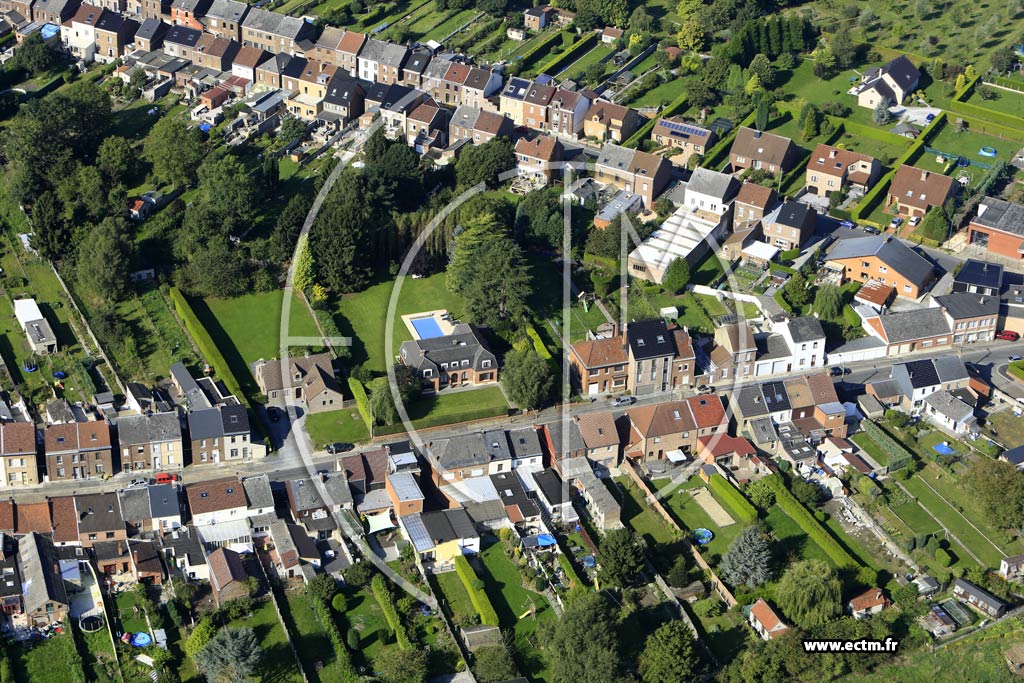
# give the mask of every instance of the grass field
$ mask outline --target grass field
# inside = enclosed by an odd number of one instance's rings
[[[977,88],[972,92],[968,102],[977,106],[1015,116],[1024,117],[1024,94],[1006,89],[992,87],[992,91],[995,93],[996,97],[990,100],[984,100],[977,93]]]
[[[283,289],[270,292],[246,295],[230,299],[205,299],[206,307],[217,323],[213,328],[201,314],[201,319],[223,353],[226,346],[233,349],[247,364],[262,359],[278,358],[280,347],[280,324],[282,312]],[[294,293],[290,310],[290,334],[300,336],[318,336],[317,329],[306,307]],[[220,334],[214,331],[218,326]]]
[[[818,544],[807,536],[792,518],[787,515],[780,507],[772,506],[764,520],[777,540],[780,553],[783,557],[791,557],[795,559],[814,559],[823,561],[833,567],[837,566]]]
[[[629,102],[629,106],[636,108],[654,107],[666,105],[679,97],[685,91],[685,81],[679,78],[670,77],[668,80],[643,94]]]
[[[302,683],[302,675],[297,669],[295,659],[288,644],[287,636],[274,610],[273,604],[268,600],[262,600],[256,604],[251,614],[230,622],[226,626],[230,628],[252,628],[264,652],[263,664],[260,668],[259,679],[261,683]]]
[[[75,647],[71,633],[66,632],[60,635],[41,641],[37,641],[29,648],[16,644],[10,644],[7,651],[12,661],[12,667],[16,683],[66,683]]]
[[[1011,410],[1006,410],[991,414],[987,417],[986,426],[986,431],[995,430],[994,436],[1009,449],[1024,444],[1024,420],[1014,416]]]
[[[310,683],[330,683],[341,679],[342,673],[337,661],[330,641],[324,629],[313,610],[308,597],[299,590],[288,590],[283,592],[284,600],[278,602],[282,614],[292,633],[292,639]]]
[[[574,62],[566,67],[562,73],[567,77],[574,78],[584,73],[588,66],[598,63],[613,52],[611,48],[605,45],[599,43]],[[606,74],[608,70],[608,61],[604,65]]]
[[[889,461],[887,454],[872,440],[866,432],[861,432],[850,437],[850,440],[880,465],[887,466]]]
[[[953,158],[959,157],[990,166],[997,160],[1010,161],[1021,145],[1019,142],[1001,139],[969,128],[958,133],[953,125],[947,121],[941,124],[938,133],[926,146],[942,153],[946,158],[944,163],[938,163],[936,153],[927,151],[923,148],[907,162],[911,165],[934,172],[944,172],[948,170],[953,177],[959,177],[963,172],[968,175],[972,186],[979,182],[985,175],[986,169],[972,164],[967,169],[951,168]],[[983,146],[990,146],[998,150],[995,158],[982,156],[979,152]]]
[[[691,530],[702,527],[711,530],[715,536],[709,544],[701,548],[701,552],[708,561],[714,564],[725,554],[733,540],[737,537],[745,526],[737,521],[723,528],[714,523],[710,517],[691,495],[692,490],[707,488],[699,485],[686,488],[679,487],[670,495],[661,501],[684,527]],[[668,484],[670,480],[659,480],[652,483],[659,488]],[[699,484],[700,480],[694,477],[687,484],[695,481]]]
[[[555,614],[545,597],[523,587],[520,573],[516,565],[506,557],[503,545],[492,537],[486,537],[480,556],[484,569],[482,577],[488,595],[497,614],[502,628],[511,630],[514,637],[514,649],[519,670],[533,682],[545,683],[549,680],[545,662],[539,651],[542,644],[536,636],[537,629],[542,623],[555,618]]]
[[[903,521],[912,532],[916,534],[934,533],[940,530],[940,525],[915,501],[911,501],[898,505],[890,506],[890,510]]]
[[[445,283],[445,274],[441,273],[420,279],[406,278],[403,283],[393,323],[394,337],[394,347],[389,355],[385,353],[385,321],[390,297],[395,283],[390,281],[375,285],[359,293],[344,296],[337,306],[337,322],[342,334],[352,337],[351,357],[353,363],[362,363],[366,368],[382,374],[386,369],[386,358],[396,355],[402,342],[413,339],[401,319],[402,315],[441,309],[446,309],[458,318],[464,310],[464,303],[461,298],[449,292]]]
[[[469,21],[479,12],[474,9],[466,9],[452,15],[425,33],[422,37],[423,41],[434,40],[441,41],[454,31]]]
[[[133,592],[128,591],[117,594],[116,601],[117,616],[121,623],[120,626],[122,631],[134,633],[143,632],[149,633],[149,628],[141,609],[136,611],[137,602],[136,597]]]
[[[455,619],[474,617],[476,612],[469,595],[456,572],[452,571],[431,575],[436,590],[446,601]]]
[[[72,627],[75,631],[82,646],[80,649],[82,653],[84,667],[87,675],[92,683],[107,683],[116,679],[116,665],[114,661],[114,651],[109,632],[105,628],[91,633],[82,632],[77,623],[72,623]]]

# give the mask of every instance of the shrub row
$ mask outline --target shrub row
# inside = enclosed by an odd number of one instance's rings
[[[792,518],[811,540],[818,544],[831,559],[841,568],[857,568],[861,566],[814,517],[803,504],[799,502],[785,486],[780,476],[775,475],[764,478],[775,493],[775,502],[786,514]]]
[[[582,54],[581,50],[597,40],[597,33],[591,32],[585,35],[574,43],[569,48],[546,63],[540,68],[541,72],[552,76],[556,75],[576,61]]]
[[[499,626],[498,617],[484,589],[483,583],[476,574],[466,557],[459,554],[455,559],[455,566],[456,572],[463,584],[481,620],[481,624]]]
[[[686,108],[687,104],[686,94],[685,91],[673,101],[666,106],[658,116],[652,118],[642,126],[629,138],[623,144],[624,147],[631,148],[636,148],[642,142],[647,139],[650,135],[659,118],[671,116]]]
[[[365,388],[360,380],[350,376],[348,379],[348,385],[356,402],[358,410],[366,425],[368,430],[372,428],[369,401]]]
[[[538,59],[555,45],[557,41],[562,41],[563,31],[554,31],[550,36],[539,42],[525,53],[521,55],[520,60],[521,69],[526,70]]]
[[[751,523],[757,519],[757,511],[753,506],[739,490],[719,474],[714,474],[709,481],[709,487],[713,493],[727,505],[732,513],[743,523]]]
[[[373,594],[384,615],[389,626],[395,634],[398,646],[403,649],[408,649],[411,645],[408,639],[405,627],[400,618],[394,604],[394,598],[387,585],[383,575],[378,574],[370,581]]]
[[[321,623],[331,642],[333,650],[341,672],[341,680],[345,683],[354,683],[361,680],[353,668],[350,655],[338,626],[330,608],[323,599],[317,596],[309,595],[310,601],[313,610]]]
[[[558,553],[558,563],[564,573],[570,582],[570,590],[567,599],[570,602],[574,600],[580,595],[585,592],[585,585],[576,570],[572,562],[564,552]]]
[[[911,463],[915,454],[894,438],[882,427],[872,420],[864,419],[861,423],[861,427],[872,441],[884,452],[889,456],[890,460],[888,468],[890,472],[901,469]]]
[[[952,101],[949,108],[960,116],[968,130],[991,135],[1019,142],[1024,141],[1024,118],[1018,117],[989,109],[973,103]]]
[[[538,332],[532,323],[526,324],[526,332],[533,345],[534,350],[542,359],[549,360],[553,357],[540,337]]]
[[[229,392],[236,396],[248,407],[248,398],[243,393],[237,379],[209,333],[200,321],[185,297],[177,287],[170,287],[169,294],[176,312],[198,348],[201,354],[213,368],[216,375],[225,385]]]

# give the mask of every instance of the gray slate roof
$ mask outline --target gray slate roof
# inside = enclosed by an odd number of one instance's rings
[[[153,518],[171,517],[180,516],[181,510],[178,489],[175,485],[169,484],[161,484],[147,487],[149,491],[149,497],[150,513]]]
[[[446,510],[422,513],[420,518],[430,538],[435,543],[442,543],[458,539],[473,539],[479,537],[473,521],[465,509],[461,508],[455,508]]]
[[[235,0],[214,0],[210,7],[206,12],[206,16],[222,20],[232,21],[237,23],[241,23],[249,8],[248,4]]]
[[[112,531],[122,531],[126,528],[117,493],[107,493],[78,495],[74,498],[78,522],[79,533],[84,533]]]
[[[824,339],[825,334],[820,321],[816,318],[808,316],[803,316],[789,320],[788,325],[790,333],[795,343],[801,343]]]
[[[177,441],[181,439],[181,430],[179,418],[177,412],[169,412],[146,415],[131,415],[120,417],[117,423],[119,441],[122,447],[159,442]]]
[[[980,203],[978,216],[971,221],[979,225],[1018,235],[1024,235],[1024,205],[993,198],[984,198]]]
[[[46,603],[55,602],[67,605],[68,599],[63,580],[54,568],[58,563],[58,557],[52,542],[49,538],[33,532],[21,538],[19,545],[19,556],[21,560],[21,571],[23,586],[23,600],[27,611],[31,612],[44,610]]]
[[[993,288],[998,292],[1002,284],[1004,269],[1002,265],[974,259],[967,259],[954,278],[954,282],[958,284],[972,285],[989,288]],[[1020,220],[1024,223],[1024,213]]]
[[[687,190],[715,197],[726,200],[738,191],[739,184],[733,176],[702,167],[698,167],[693,172],[690,179],[686,185]]]
[[[967,595],[972,596],[979,602],[994,607],[1005,607],[1005,604],[994,596],[980,588],[974,584],[961,578],[956,578],[953,585],[955,591],[958,589]]]
[[[952,355],[947,355],[934,358],[932,360],[937,376],[942,383],[947,383],[957,381],[967,380],[969,376],[966,365],[958,356]]]
[[[132,522],[146,520],[151,518],[150,506],[150,497],[148,487],[134,487],[132,488],[124,489],[118,492],[122,513],[125,520]]]
[[[543,455],[543,451],[540,440],[538,431],[532,427],[526,427],[519,429],[511,430],[507,433],[512,455],[516,459],[524,459]]]
[[[935,297],[935,301],[942,307],[946,309],[950,316],[955,320],[974,318],[986,315],[995,316],[999,314],[1000,301],[998,296],[985,295],[966,292],[954,292],[947,295]]]
[[[839,240],[828,255],[830,260],[839,260],[869,256],[876,256],[888,266],[911,282],[921,284],[934,272],[934,266],[930,261],[899,240],[887,235],[877,235]]]
[[[274,502],[273,494],[270,486],[268,474],[253,476],[242,479],[242,483],[246,496],[249,509],[263,508],[267,507],[274,508]]]
[[[497,358],[487,347],[482,337],[473,326],[463,323],[456,325],[451,334],[443,336],[404,342],[400,350],[402,360],[407,365],[420,371],[431,369],[436,377],[442,370],[442,363],[450,364],[468,360],[474,371],[484,370],[483,361],[489,361],[489,368],[497,370]]]
[[[389,44],[380,40],[368,37],[358,55],[359,59],[381,64],[385,56],[387,48]]]
[[[142,22],[135,36],[138,39],[146,39],[151,40],[159,35],[167,26],[159,19],[151,17]]]
[[[202,35],[202,32],[185,26],[176,25],[171,27],[168,31],[165,37],[165,43],[172,43],[189,47],[195,47]]]
[[[347,482],[341,473],[332,473],[324,476],[322,482],[316,482],[308,478],[289,481],[287,485],[290,491],[297,512],[319,509],[323,507],[340,506],[352,503],[352,495]],[[324,492],[322,496],[320,488],[321,484]]]
[[[260,9],[254,8],[249,11],[242,24],[247,28],[288,38],[295,40],[308,30],[307,26],[312,26],[302,19]]]
[[[924,399],[927,404],[936,412],[956,422],[964,423],[970,421],[974,416],[974,411],[972,407],[945,390],[940,390],[931,394]]]
[[[941,309],[935,308],[928,308],[888,314],[878,318],[889,344],[906,342],[912,340],[939,336],[950,333],[950,327]]]

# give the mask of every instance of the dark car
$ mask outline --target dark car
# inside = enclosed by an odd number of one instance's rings
[[[871,226],[864,227],[864,232],[870,235],[880,235],[880,230]]]
[[[326,449],[329,454],[341,454],[350,451],[354,448],[354,444],[350,443],[339,442],[328,445]]]

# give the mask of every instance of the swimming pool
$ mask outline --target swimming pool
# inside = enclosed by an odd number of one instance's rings
[[[433,316],[421,318],[415,318],[410,321],[420,339],[434,338],[444,336],[444,334],[438,322]]]

